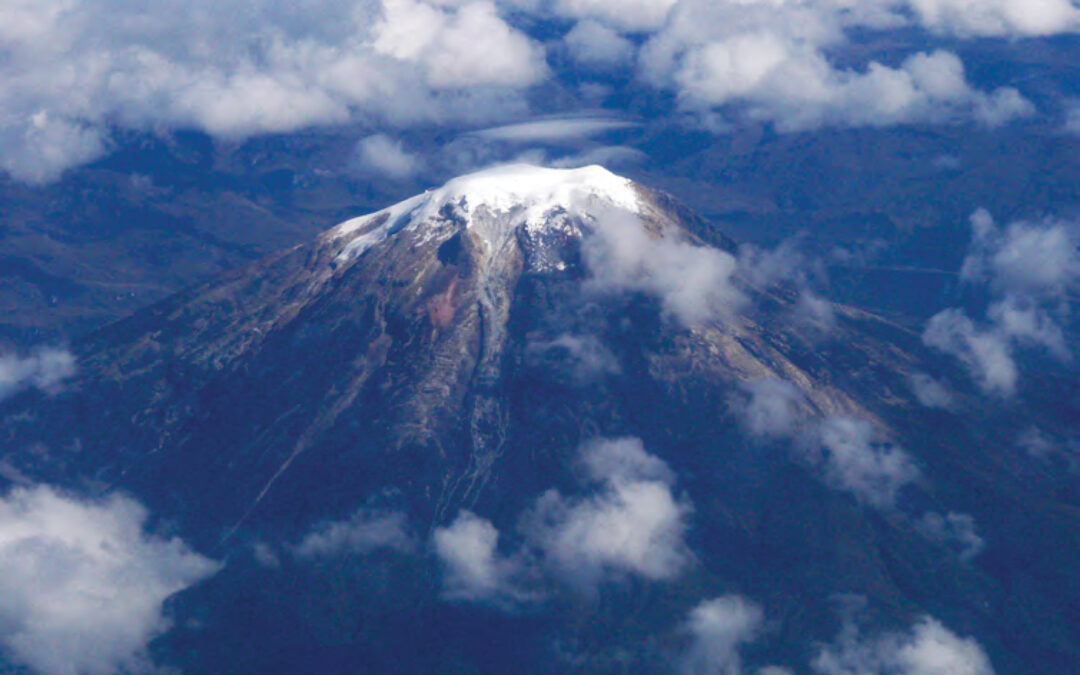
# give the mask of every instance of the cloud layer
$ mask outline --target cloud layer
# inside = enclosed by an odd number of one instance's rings
[[[219,137],[236,138],[347,122],[368,115],[391,125],[452,118],[497,117],[521,106],[505,95],[543,80],[547,71],[542,47],[504,22],[493,1],[427,2],[420,0],[317,0],[300,6],[278,2],[250,4],[241,0],[137,3],[108,0],[17,0],[0,8],[0,38],[7,52],[0,71],[0,142],[4,149],[0,166],[16,177],[33,182],[51,181],[67,168],[90,160],[107,151],[112,125],[151,130],[161,127],[198,129]]]
[[[624,77],[676,95],[678,110],[729,122],[745,116],[788,132],[830,126],[870,126],[962,120],[993,127],[1033,113],[1033,107],[1015,88],[979,89],[970,83],[956,54],[933,48],[886,62],[869,57],[856,64],[836,63],[834,54],[869,33],[914,27],[926,31],[930,39],[1041,36],[1078,30],[1078,9],[1067,0],[891,0],[799,2],[792,0],[636,0],[614,4],[597,0],[315,0],[301,7],[279,2],[209,1],[15,0],[0,7],[0,37],[6,53],[0,73],[0,168],[22,180],[42,183],[110,151],[115,127],[148,131],[196,129],[224,139],[354,123],[387,131],[414,124],[478,123],[519,119],[530,113],[529,94],[565,78]],[[553,38],[532,29],[553,18],[569,27]],[[555,47],[570,58],[549,58],[548,47]]]
[[[130,499],[114,496],[99,502],[77,501],[46,487],[14,490],[0,500],[0,605],[0,645],[13,660],[45,675],[104,674],[125,670],[138,671],[145,665],[145,646],[168,627],[162,605],[168,597],[217,572],[218,564],[191,551],[180,539],[164,539],[144,532],[147,511]]]

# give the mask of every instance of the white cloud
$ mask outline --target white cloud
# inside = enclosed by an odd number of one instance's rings
[[[983,551],[986,545],[982,537],[978,535],[976,531],[974,519],[971,515],[951,512],[944,515],[933,512],[927,512],[916,524],[916,529],[925,537],[955,551],[961,561],[969,561]]]
[[[910,456],[901,448],[875,439],[875,433],[871,424],[865,421],[844,417],[831,417],[824,420],[814,433],[803,439],[800,444],[804,459],[823,473],[825,480],[837,488],[850,492],[860,500],[878,508],[894,508],[901,489],[918,479],[920,472]]]
[[[947,410],[953,407],[954,397],[948,386],[925,373],[917,372],[908,377],[908,384],[920,405],[927,407]]]
[[[621,439],[588,444],[582,450],[582,461],[588,477],[601,484],[599,492],[584,498],[567,497],[553,489],[541,496],[527,519],[526,533],[533,545],[542,553],[544,564],[562,578],[576,585],[590,587],[610,574],[618,576],[631,573],[653,580],[667,580],[675,577],[691,563],[692,556],[684,541],[691,507],[672,493],[671,484],[675,476],[662,461],[646,453],[638,439]]]
[[[1017,445],[1035,459],[1046,461],[1055,458],[1062,460],[1070,472],[1080,472],[1080,441],[1074,439],[1056,438],[1043,431],[1036,426],[1031,426],[1020,433],[1016,440]]]
[[[971,120],[993,127],[1032,112],[1032,105],[1011,87],[984,92],[971,86],[956,55],[942,51],[914,54],[892,66],[870,60],[850,66],[835,63],[832,55],[856,40],[856,32],[917,26],[963,38],[993,35],[1032,36],[1076,31],[1078,10],[1067,0],[721,0],[369,0],[251,3],[242,0],[136,3],[113,0],[8,0],[0,10],[0,39],[7,55],[0,67],[0,168],[25,181],[46,182],[109,151],[112,126],[140,130],[199,129],[217,137],[236,138],[360,121],[389,127],[466,120],[485,124],[529,113],[527,88],[554,80],[541,42],[510,24],[499,10],[530,29],[553,17],[575,22],[561,42],[576,68],[636,71],[638,80],[676,93],[683,108],[702,114],[740,112],[787,131],[832,126],[863,126]]]
[[[995,297],[987,309],[985,325],[979,326],[961,309],[948,309],[932,317],[923,335],[925,344],[959,359],[985,391],[1008,395],[1014,392],[1020,376],[1013,353],[1018,346],[1039,347],[1063,362],[1071,358],[1061,325],[1071,314],[1068,296],[1070,290],[1080,285],[1080,229],[1073,223],[1050,221],[1037,224],[1019,222],[1001,230],[986,210],[980,209],[971,218],[973,239],[961,270],[961,279],[967,283],[986,285]]]
[[[583,446],[581,453],[581,462],[589,479],[598,483],[613,481],[624,482],[655,481],[667,485],[673,485],[676,479],[675,474],[663,460],[647,452],[642,441],[634,436],[615,439],[601,439],[590,442]]]
[[[994,671],[986,654],[974,639],[959,637],[933,618],[925,616],[907,632],[887,633],[867,637],[860,635],[856,626],[849,623],[833,644],[822,647],[811,664],[814,671],[822,675],[868,675],[872,674],[919,675],[993,675]]]
[[[629,129],[639,125],[635,123],[607,116],[589,115],[591,116],[574,116],[552,117],[473,131],[469,135],[490,141],[498,141],[524,144],[531,143],[557,144],[563,142],[575,144],[582,139],[614,131]]]
[[[675,90],[684,106],[691,109],[728,108],[740,110],[754,119],[770,122],[783,132],[831,126],[882,126],[919,122],[938,122],[969,118],[991,127],[1034,112],[1032,105],[1009,87],[990,92],[975,90],[967,81],[961,60],[945,50],[911,55],[896,68],[872,61],[855,68],[837,66],[828,59],[830,50],[849,42],[848,31],[858,27],[883,28],[902,26],[907,20],[896,2],[750,2],[683,0],[675,6],[667,23],[642,49],[640,59],[643,77],[655,86]]]
[[[1069,0],[907,0],[923,25],[932,30],[963,36],[1038,36],[1077,31],[1080,27],[1080,10]]]
[[[453,523],[446,527],[435,528],[432,539],[435,552],[443,564],[443,596],[448,599],[474,602],[489,601],[497,604],[523,599],[523,594],[515,588],[515,578],[520,567],[514,559],[501,555],[498,550],[499,532],[491,522],[468,511],[461,511]]]
[[[677,4],[679,0],[625,0],[615,3],[605,0],[554,0],[555,12],[565,17],[581,19],[598,19],[623,31],[646,31],[658,28],[662,25],[669,11]]]
[[[547,72],[542,49],[523,34],[513,29],[498,16],[495,4],[488,0],[459,3],[455,11],[446,11],[447,7],[419,0],[383,0],[384,21],[375,28],[375,51],[406,61],[418,63],[424,69],[428,84],[437,90],[485,86],[524,87],[539,81]]]
[[[787,239],[773,249],[765,249],[749,244],[739,246],[739,273],[751,287],[763,290],[787,282],[792,282],[800,286],[806,285],[812,278],[823,274],[820,263],[810,259],[800,250],[796,239]]]
[[[748,244],[739,247],[739,275],[750,287],[762,290],[785,284],[792,286],[800,293],[790,316],[805,327],[828,331],[835,325],[835,312],[831,303],[811,290],[815,283],[826,276],[824,266],[820,260],[810,258],[799,250],[798,240],[793,238],[784,241],[774,249],[764,249]]]
[[[828,126],[887,126],[916,122],[937,122],[968,115],[993,127],[1031,112],[1030,106],[1013,90],[1000,90],[991,96],[972,90],[965,80],[963,65],[955,55],[945,52],[916,54],[894,68],[871,62],[864,71],[837,70],[815,51],[757,36],[740,36],[728,42],[710,44],[688,56],[674,77],[682,97],[690,105],[718,106],[734,102],[745,105],[750,117],[774,123],[781,131],[797,131]]]
[[[1071,99],[1065,103],[1065,110],[1064,131],[1071,134],[1080,134],[1080,100],[1075,99]]]
[[[1031,455],[1037,458],[1043,458],[1054,452],[1057,448],[1056,444],[1045,434],[1039,429],[1033,426],[1028,428],[1019,436],[1017,441],[1019,445]]]
[[[564,333],[550,340],[536,339],[530,340],[526,348],[526,357],[536,365],[553,364],[568,369],[579,384],[583,384],[595,381],[609,375],[620,374],[621,367],[615,355],[595,336]]]
[[[407,151],[400,141],[392,139],[384,134],[375,134],[360,140],[356,148],[356,161],[359,169],[367,173],[386,176],[395,179],[404,179],[412,177],[421,169],[421,163],[419,157],[415,154]]]
[[[56,178],[64,169],[95,158],[107,149],[110,126],[140,129],[195,128],[220,137],[240,137],[364,119],[400,124],[451,119],[495,119],[525,107],[514,92],[543,80],[548,74],[542,47],[504,22],[490,0],[454,3],[414,0],[314,0],[305,4],[265,3],[254,6],[241,0],[140,3],[136,5],[111,0],[13,0],[0,8],[0,38],[7,54],[0,68],[0,166],[19,179],[42,182]]]
[[[742,663],[739,650],[743,645],[756,639],[764,622],[764,612],[756,603],[739,596],[729,595],[701,603],[691,611],[685,628],[693,638],[693,642],[681,665],[681,671],[689,675],[742,675]]]
[[[742,384],[743,395],[735,397],[732,402],[732,407],[748,431],[755,436],[777,438],[790,438],[794,433],[799,414],[799,407],[805,399],[796,387],[788,382],[773,378],[765,378]]]
[[[294,553],[303,558],[311,558],[351,554],[363,554],[381,549],[408,551],[416,546],[409,532],[407,515],[402,512],[361,507],[347,520],[322,523],[311,529],[294,549]]]
[[[826,333],[832,331],[836,323],[836,316],[833,303],[807,289],[801,289],[791,316],[800,324]]]
[[[48,392],[56,391],[63,381],[74,375],[76,367],[75,357],[67,350],[52,348],[41,348],[24,357],[10,353],[0,355],[0,400],[12,395],[24,389],[32,387]]]
[[[608,27],[593,20],[585,20],[577,23],[563,38],[570,53],[576,62],[588,68],[603,69],[612,69],[629,63],[634,55],[634,44]]]
[[[614,211],[600,216],[594,234],[586,239],[583,246],[585,262],[592,275],[585,286],[589,291],[602,293],[629,291],[643,292],[658,298],[666,314],[691,327],[711,321],[721,321],[727,318],[745,302],[745,298],[732,281],[737,267],[736,259],[725,251],[684,241],[671,232],[653,236],[642,226],[636,215]]]
[[[956,357],[964,364],[983,390],[1006,395],[1014,392],[1018,378],[1017,367],[1012,355],[1012,349],[1007,337],[992,330],[980,330],[962,310],[950,309],[941,312],[931,318],[923,334],[923,342],[933,348]]]
[[[162,604],[170,596],[217,572],[219,565],[195,553],[177,538],[165,539],[143,532],[148,512],[130,499],[114,496],[99,502],[85,502],[69,498],[47,487],[14,490],[0,501],[0,618],[0,644],[11,659],[45,675],[102,674],[139,669],[146,664],[145,646],[168,627]]]
[[[1059,298],[1080,279],[1080,229],[1071,223],[1050,221],[1041,223],[1016,222],[1001,230],[986,209],[979,209],[971,217],[973,237],[969,251],[961,270],[961,278],[968,283],[986,282],[1003,295],[1016,295]]]

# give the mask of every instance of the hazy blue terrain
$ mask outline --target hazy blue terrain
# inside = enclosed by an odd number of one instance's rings
[[[319,0],[299,6],[273,2],[0,2],[0,671],[57,675],[166,671],[232,673],[537,672],[900,675],[1080,673],[1080,320],[1080,7],[1070,0],[913,0],[740,2],[695,0]],[[407,205],[329,233],[331,227],[423,194]]]

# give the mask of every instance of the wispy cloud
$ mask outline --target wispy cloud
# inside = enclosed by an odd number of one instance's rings
[[[76,360],[73,354],[67,350],[54,348],[40,348],[25,356],[12,353],[0,354],[0,400],[28,388],[35,388],[48,392],[55,392],[63,382],[75,374],[76,368]]]
[[[632,129],[640,124],[615,117],[597,116],[566,116],[535,120],[473,131],[469,134],[490,141],[512,142],[521,144],[573,142],[614,131]]]
[[[365,506],[360,508],[346,520],[325,522],[314,526],[292,550],[297,556],[307,559],[348,554],[364,554],[381,549],[404,551],[414,550],[416,544],[408,529],[408,518],[404,512],[379,509]]]
[[[1063,362],[1071,360],[1072,355],[1066,342],[1062,325],[1071,315],[1068,293],[1080,284],[1080,228],[1071,222],[1049,221],[1038,223],[1017,222],[1002,230],[985,210],[978,210],[971,218],[973,237],[960,277],[967,284],[988,288],[992,296],[984,321],[978,324],[961,308],[946,309],[930,319],[922,338],[928,346],[959,359],[984,391],[1006,396],[1014,394],[1020,375],[1015,352],[1021,347],[1041,349]]]

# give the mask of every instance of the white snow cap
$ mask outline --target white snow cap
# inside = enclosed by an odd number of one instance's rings
[[[563,209],[571,213],[580,213],[592,207],[613,207],[636,213],[640,212],[639,196],[631,181],[596,165],[573,169],[552,169],[523,164],[512,164],[492,168],[453,179],[440,188],[436,188],[377,212],[342,223],[329,233],[334,237],[349,235],[386,214],[385,222],[377,228],[355,238],[342,252],[341,256],[356,256],[383,240],[392,232],[402,229],[401,218],[409,218],[404,227],[415,227],[435,216],[448,204],[460,209],[473,228],[473,215],[481,206],[493,213],[514,213],[514,223],[540,227],[551,210]]]
[[[469,213],[482,204],[495,211],[508,211],[522,206],[541,215],[553,208],[575,209],[595,198],[628,210],[637,211],[638,197],[629,180],[596,165],[575,169],[552,169],[523,164],[512,164],[498,167],[456,178],[441,188],[431,192],[429,204],[438,207],[446,203],[460,203]]]

